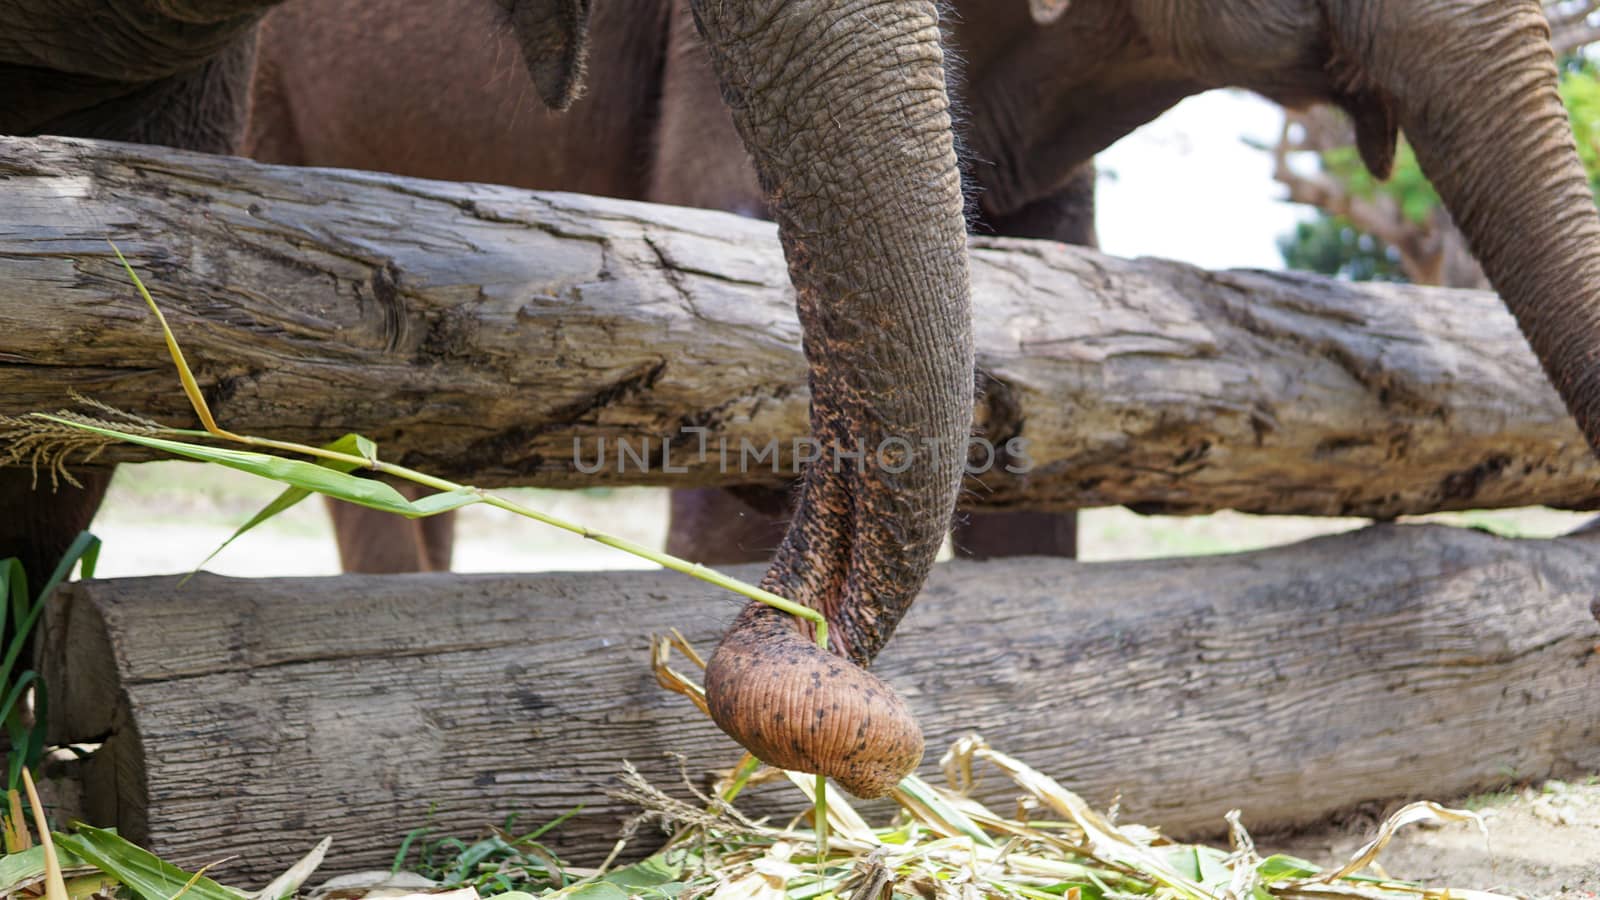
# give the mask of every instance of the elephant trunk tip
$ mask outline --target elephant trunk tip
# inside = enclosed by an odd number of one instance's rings
[[[748,608],[719,646],[706,669],[706,696],[713,721],[727,734],[769,765],[828,776],[856,797],[870,798],[885,796],[920,763],[925,748],[922,733],[906,702],[888,685],[864,669],[819,648],[801,635],[788,615],[760,605]]]

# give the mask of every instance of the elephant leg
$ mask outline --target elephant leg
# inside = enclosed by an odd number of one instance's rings
[[[959,517],[951,538],[956,556],[979,560],[1015,556],[1053,556],[1069,558],[1077,557],[1077,513],[1020,511],[1016,512],[971,512]],[[1007,214],[992,215],[980,209],[978,213],[978,229],[1009,237],[1043,239],[1097,248],[1094,199],[1095,171],[1092,161],[1077,169],[1063,186],[1054,193]]]
[[[1076,558],[1077,540],[1077,517],[1075,512],[1051,512],[1017,511],[1016,512],[968,513],[957,524],[952,535],[952,547],[958,557],[979,560],[1018,556],[1050,556]]]
[[[721,210],[766,219],[769,213],[754,170],[721,95],[704,43],[696,30],[687,0],[674,0],[662,80],[661,112],[653,141],[652,164],[648,199],[654,202]],[[768,561],[780,543],[791,514],[791,489],[747,487],[727,489],[710,488],[673,490],[666,551],[682,558],[713,565]]]
[[[328,498],[326,504],[333,523],[342,567],[345,572],[383,574],[425,571],[449,571],[453,550],[455,512],[419,519],[412,519]],[[427,493],[428,489],[406,482],[390,482],[400,493],[413,500]]]
[[[781,542],[791,513],[789,489],[750,486],[725,489],[681,489],[671,492],[671,517],[666,550],[672,555],[710,565],[768,561]]]
[[[21,133],[93,138],[159,145],[211,153],[229,153],[235,149],[243,131],[248,81],[255,50],[254,32],[242,25],[239,34],[204,62],[165,77],[133,79],[149,82],[129,91],[112,78],[82,78],[87,93],[77,108],[70,104],[36,122],[27,117],[29,100],[49,101],[60,86],[74,83],[71,78],[40,69],[23,70],[42,80],[37,91],[21,90],[13,107],[11,97],[0,98],[0,131],[6,131],[5,115],[22,115]],[[111,481],[114,466],[73,470],[82,487],[62,482],[52,490],[48,474],[42,473],[37,482],[28,468],[0,468],[0,559],[15,556],[21,559],[32,589],[40,587],[79,532],[88,527]],[[108,92],[103,99],[96,95],[97,89]]]
[[[81,487],[62,482],[52,491],[47,473],[39,473],[39,482],[35,484],[34,473],[26,467],[0,467],[0,541],[0,559],[16,557],[22,561],[31,591],[36,591],[52,573],[58,561],[79,532],[87,528],[102,501],[112,476],[112,468],[89,468],[73,471]]]

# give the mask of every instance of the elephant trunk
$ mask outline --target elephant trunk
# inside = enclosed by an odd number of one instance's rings
[[[833,655],[818,650],[791,617],[755,603],[743,611],[709,663],[705,682],[712,715],[722,728],[769,764],[830,775],[858,796],[883,795],[921,760],[922,736],[901,698],[863,668],[889,637],[922,585],[951,521],[971,424],[973,355],[962,195],[954,150],[935,4],[932,0],[887,4],[862,0],[694,0],[694,12],[735,120],[771,201],[796,293],[812,392],[812,429],[823,455],[805,471],[796,512],[763,586],[822,611],[830,623]]]
[[[1537,0],[1479,0],[1471,4],[1387,4],[1405,9],[1425,8],[1416,21],[1367,23],[1362,73],[1389,99],[1423,169],[1435,186],[1592,447],[1600,451],[1600,220],[1557,88],[1557,69],[1546,20]]]

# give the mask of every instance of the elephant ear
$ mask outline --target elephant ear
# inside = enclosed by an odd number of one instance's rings
[[[1070,4],[1071,0],[1029,0],[1030,11],[1035,22],[1041,25],[1047,25],[1053,23],[1065,13]]]
[[[587,46],[587,22],[590,0],[501,0],[522,51],[526,66],[544,103],[552,110],[561,111],[567,109],[581,93]]]

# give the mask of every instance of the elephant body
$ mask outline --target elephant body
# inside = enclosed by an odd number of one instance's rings
[[[980,232],[1094,244],[1092,156],[1188,96],[1223,86],[1249,89],[1289,107],[1331,102],[1352,115],[1362,157],[1376,175],[1387,175],[1400,126],[1406,126],[1429,173],[1593,442],[1597,427],[1592,350],[1574,345],[1575,333],[1600,341],[1600,312],[1595,311],[1594,211],[1555,97],[1553,61],[1536,0],[1109,0],[952,0],[944,29],[962,64],[950,87],[959,108],[970,190],[969,219]],[[444,52],[417,66],[407,49],[437,33],[431,17],[401,0],[294,0],[268,24],[252,151],[269,161],[373,168],[421,176],[497,182],[763,214],[763,197],[724,106],[684,0],[603,0],[595,9],[590,91],[564,120],[530,111],[529,88],[502,53],[471,53],[472,45],[498,40],[482,24],[454,10]],[[763,558],[782,532],[783,494],[745,491],[675,491],[669,550],[711,563]],[[978,556],[1073,552],[1070,517],[1022,513],[958,525],[956,544]],[[343,39],[306,42],[328,20],[345,23]],[[1541,249],[1538,267],[1521,258],[1516,235],[1527,234]],[[380,535],[395,524],[376,523],[341,535]],[[1575,332],[1550,326],[1552,318],[1582,321]]]
[[[1401,129],[1496,290],[1500,293],[1592,447],[1600,447],[1600,219],[1557,90],[1556,61],[1543,8],[1534,0],[1062,0],[965,7],[972,27],[959,27],[959,51],[965,61],[966,141],[978,163],[972,170],[983,215],[1016,216],[1055,188],[1086,159],[1187,96],[1219,87],[1245,87],[1287,106],[1331,102],[1351,115],[1362,160],[1376,177],[1388,176]]]
[[[443,61],[501,59],[517,47],[540,99],[578,114],[571,122],[499,112],[523,87],[481,80],[434,104],[439,134],[376,99],[286,119],[272,152],[279,160],[332,163],[321,150],[351,142],[350,166],[394,153],[398,170],[438,177],[474,177],[772,214],[786,251],[809,361],[813,432],[823,446],[921,447],[910,467],[811,465],[763,586],[824,612],[835,654],[865,665],[888,638],[925,578],[955,508],[974,385],[965,249],[965,218],[1004,234],[1061,238],[1081,230],[1091,155],[1189,95],[1226,85],[1249,88],[1288,105],[1330,101],[1352,114],[1362,158],[1376,175],[1387,175],[1400,128],[1591,444],[1600,448],[1600,222],[1556,89],[1555,58],[1538,0],[957,0],[952,31],[960,53],[972,203],[965,201],[955,149],[938,9],[931,0],[690,0],[687,7],[628,0],[576,0],[484,0],[495,36],[452,48]],[[0,131],[70,133],[228,150],[239,129],[253,20],[269,3],[240,0],[0,0]],[[707,669],[708,704],[721,727],[773,764],[831,773],[856,792],[883,793],[920,753],[920,739],[901,702],[861,669],[819,651],[787,615],[756,603],[744,609]],[[381,18],[330,47],[335,56],[381,47],[383,71],[408,79],[430,48],[392,33]],[[40,559],[52,526],[17,472],[0,474],[0,501],[24,505],[0,540]],[[266,67],[263,123],[273,103],[293,114],[295,76]],[[594,27],[590,100],[573,103],[586,21]],[[471,124],[511,138],[501,147],[474,147]],[[809,709],[786,707],[816,683],[828,687]],[[729,152],[732,130],[751,163]],[[420,81],[401,101],[438,89]],[[334,82],[309,80],[301,88],[325,92]],[[288,37],[322,33],[313,21]],[[341,114],[376,122],[328,122]]]
[[[789,260],[809,365],[813,435],[826,448],[910,446],[910,467],[879,453],[859,465],[813,464],[803,477],[796,509],[762,587],[820,611],[830,623],[828,647],[818,648],[801,620],[757,602],[742,612],[708,668],[708,701],[719,726],[775,764],[826,774],[863,796],[884,794],[921,757],[921,736],[903,701],[863,668],[888,638],[921,586],[948,528],[961,476],[974,384],[963,206],[935,4],[916,0],[885,6],[866,0],[693,0],[693,22],[704,39],[708,69],[750,159]],[[142,141],[216,152],[238,150],[254,65],[255,29],[271,0],[0,0],[0,132],[47,133]],[[570,107],[578,91],[590,16],[589,0],[481,0],[456,12],[482,15],[506,40],[460,51],[520,56],[535,95],[554,109]],[[27,471],[0,471],[0,556],[22,555],[33,577],[45,572],[98,502],[104,474],[67,502],[35,489]],[[621,44],[599,43],[597,51],[640,58],[617,31]],[[617,146],[641,124],[621,119]],[[411,45],[401,66],[428,51]]]
[[[541,110],[507,32],[473,0],[444,0],[427,8],[404,0],[292,0],[270,14],[263,26],[246,153],[262,162],[354,168],[429,178],[506,184],[538,190],[562,190],[768,217],[769,212],[750,160],[727,112],[687,0],[606,0],[593,7],[587,91],[562,115]],[[781,540],[789,514],[788,489],[749,488],[674,490],[668,552],[711,565],[767,560]],[[344,567],[350,571],[385,572],[432,568],[448,557],[448,530],[331,502]],[[1021,555],[1074,555],[1076,538],[1073,514],[1021,512],[966,515],[956,521],[957,554],[982,558]],[[988,216],[974,225],[983,232],[1094,245],[1093,171],[1087,167],[1019,215]],[[420,62],[410,49],[426,42],[438,51]]]

